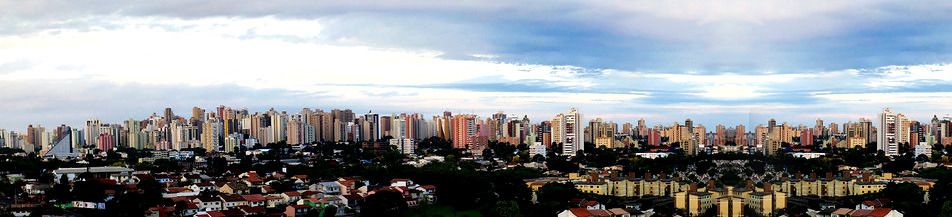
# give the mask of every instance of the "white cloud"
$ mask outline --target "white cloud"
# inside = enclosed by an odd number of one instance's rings
[[[23,35],[9,35],[0,37],[0,59],[12,60],[25,59],[39,63],[35,67],[1,76],[5,80],[49,78],[73,79],[79,77],[92,77],[120,83],[139,82],[157,84],[171,84],[206,85],[232,83],[255,88],[284,88],[303,91],[319,91],[324,89],[319,84],[374,84],[397,85],[447,83],[479,77],[497,75],[507,80],[538,79],[549,81],[554,85],[587,87],[593,84],[576,77],[574,72],[582,68],[570,66],[555,66],[441,59],[439,51],[394,49],[336,45],[319,40],[311,40],[304,43],[271,38],[262,38],[260,34],[318,38],[322,26],[315,21],[278,19],[273,17],[255,18],[211,18],[192,20],[159,17],[139,18],[118,17],[117,28],[112,29],[93,27],[88,31],[81,29],[57,29]],[[65,71],[56,69],[63,65],[83,66],[81,71]]]
[[[773,94],[778,90],[773,88],[775,85],[789,83],[797,79],[806,79],[819,77],[817,75],[807,74],[772,74],[750,75],[726,74],[709,75],[693,74],[654,74],[643,76],[647,78],[662,78],[674,82],[684,84],[686,88],[696,91],[693,95],[726,100],[741,100],[767,96]]]
[[[915,104],[922,106],[952,106],[952,92],[889,92],[885,93],[814,93],[813,96],[833,101],[838,103],[849,104],[858,104],[862,105],[867,104],[888,105]]]
[[[874,88],[881,87],[910,87],[919,85],[923,82],[934,82],[938,81],[943,83],[952,82],[952,64],[944,63],[946,64],[932,64],[922,65],[900,66],[890,66],[880,67],[870,71],[875,72],[877,77],[870,80],[866,85]]]

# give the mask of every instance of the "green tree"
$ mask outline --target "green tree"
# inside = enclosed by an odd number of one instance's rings
[[[407,209],[407,204],[400,193],[391,191],[379,191],[367,197],[364,202],[361,210],[363,216],[387,216],[392,215],[394,211],[401,211]]]
[[[945,201],[942,206],[941,209],[941,210],[938,216],[941,217],[952,217],[952,201]]]
[[[489,208],[484,211],[484,216],[489,216],[510,217],[520,217],[522,216],[520,211],[519,204],[514,201],[499,201]]]

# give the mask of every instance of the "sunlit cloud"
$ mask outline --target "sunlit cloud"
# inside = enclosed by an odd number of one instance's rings
[[[887,107],[923,118],[952,108],[952,42],[946,39],[952,37],[952,3],[938,0],[912,3],[872,0],[844,2],[731,0],[727,1],[527,1],[523,2],[445,1],[372,1],[368,2],[292,1],[277,3],[236,2],[215,0],[198,3],[188,1],[136,2],[119,1],[91,2],[0,1],[0,98],[6,106],[0,107],[0,114],[25,114],[0,120],[0,128],[20,128],[28,123],[75,124],[94,116],[113,121],[144,117],[165,107],[188,110],[192,106],[229,106],[255,108],[351,108],[359,111],[436,113],[445,110],[486,114],[501,110],[542,120],[576,106],[589,116],[620,122],[648,118],[650,123],[669,123],[690,117],[698,123],[749,124],[771,118],[807,123],[817,117],[846,122]]]

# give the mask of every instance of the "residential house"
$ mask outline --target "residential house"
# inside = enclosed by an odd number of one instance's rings
[[[305,216],[306,214],[312,207],[308,205],[296,205],[298,204],[294,205],[287,206],[285,212],[284,211],[285,216],[290,217]]]
[[[281,194],[281,195],[284,199],[284,202],[287,203],[292,203],[296,202],[302,198],[302,196],[301,192],[295,191],[289,191]]]
[[[189,186],[194,192],[213,191],[218,191],[218,187],[215,184],[206,182],[201,182],[203,183],[196,183]]]
[[[258,206],[244,206],[240,207],[240,209],[243,213],[245,215],[263,215],[267,214],[266,212],[266,208]]]
[[[242,195],[234,194],[222,194],[219,196],[224,202],[224,207],[225,209],[229,209],[236,208],[240,206],[246,206],[248,205],[248,201],[243,198]]]
[[[247,185],[246,185],[242,183],[226,183],[226,184],[222,186],[218,189],[220,193],[231,194],[246,194],[250,193],[250,190]]]
[[[341,191],[342,187],[338,182],[319,182],[319,183],[312,185],[310,189],[313,190],[322,192],[326,195],[341,195]]]
[[[263,195],[259,194],[253,194],[249,195],[242,195],[242,197],[246,200],[248,204],[247,203],[248,206],[257,207],[261,206],[262,207],[267,206],[267,200]]]
[[[212,211],[223,210],[224,206],[224,202],[221,198],[217,197],[203,197],[201,198],[197,198],[192,201],[197,204],[202,211]]]

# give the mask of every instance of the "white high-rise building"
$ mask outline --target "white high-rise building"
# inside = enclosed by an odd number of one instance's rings
[[[557,118],[559,122],[558,137],[563,146],[563,155],[570,156],[576,156],[577,151],[584,150],[584,133],[582,129],[584,128],[583,115],[575,108],[571,108],[568,113],[558,115]],[[552,130],[556,130],[554,126]],[[553,120],[554,123],[557,120]]]
[[[894,156],[899,155],[899,140],[898,136],[901,132],[898,121],[899,121],[897,114],[892,112],[888,107],[880,115],[878,120],[879,126],[877,133],[877,150],[882,150],[886,156]]]
[[[394,138],[389,141],[391,146],[395,146],[402,154],[409,155],[413,155],[414,153],[415,148],[415,144],[413,140],[412,139],[402,138]]]
[[[100,131],[100,124],[101,126],[100,120],[96,119],[91,119],[86,122],[85,136],[84,134],[84,136],[86,141],[86,145],[95,147],[99,146],[97,140],[100,134],[99,129]]]

